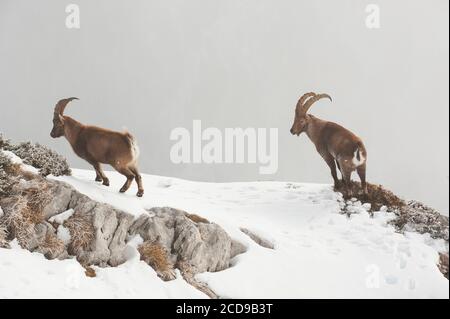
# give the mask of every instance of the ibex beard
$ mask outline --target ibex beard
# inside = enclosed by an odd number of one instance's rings
[[[52,138],[58,138],[63,136],[67,139],[75,153],[94,167],[96,173],[96,177],[95,181],[102,182],[104,186],[109,186],[109,181],[102,169],[101,164],[109,164],[118,172],[126,177],[126,182],[120,190],[121,194],[125,192],[130,188],[132,181],[136,180],[138,187],[137,197],[142,197],[144,193],[141,176],[138,170],[137,162],[139,155],[139,150],[135,138],[128,132],[117,132],[93,126],[85,125],[63,114],[68,103],[74,100],[79,100],[73,97],[61,100],[56,105],[54,111],[53,124],[53,128],[50,134]]]
[[[330,168],[336,189],[340,189],[341,183],[337,176],[336,165],[342,175],[342,180],[345,197],[353,197],[351,181],[351,175],[356,170],[360,178],[363,192],[367,196],[366,171],[367,153],[364,145],[361,139],[347,129],[335,123],[319,119],[312,115],[307,113],[310,107],[316,102],[321,99],[326,98],[332,101],[331,97],[327,94],[318,94],[311,92],[303,95],[298,102],[296,107],[294,123],[291,129],[291,134],[299,136],[301,133],[305,132],[309,138],[315,145],[318,152]]]

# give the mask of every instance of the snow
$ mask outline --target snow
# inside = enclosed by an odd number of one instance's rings
[[[36,168],[32,166],[24,164],[22,159],[16,155],[12,152],[11,151],[1,150],[1,151],[4,155],[8,156],[12,163],[15,164],[20,165],[23,170],[36,174],[40,173],[38,172],[40,171]]]
[[[54,216],[49,219],[49,222],[54,222],[60,225],[61,225],[74,214],[74,210],[73,209],[69,209],[69,210]]]
[[[62,225],[59,225],[57,229],[57,238],[58,238],[66,245],[70,244],[71,240],[71,237],[70,232],[67,228]]]
[[[69,183],[79,191],[98,201],[108,203],[137,217],[151,207],[169,206],[202,216],[220,225],[235,239],[247,246],[247,252],[234,258],[232,267],[222,272],[198,274],[197,279],[207,283],[214,292],[224,298],[449,298],[449,283],[437,269],[438,252],[448,250],[448,245],[442,240],[433,240],[430,236],[413,233],[399,234],[387,222],[395,216],[387,211],[375,212],[373,219],[367,211],[369,206],[356,201],[350,203],[355,213],[348,217],[339,213],[343,203],[341,195],[333,192],[330,185],[272,182],[234,183],[203,183],[159,176],[143,175],[145,194],[143,198],[136,198],[136,184],[125,195],[118,192],[125,181],[124,177],[115,172],[106,172],[112,186],[107,187],[95,182],[95,172],[73,169],[73,176],[52,178]],[[0,297],[110,298],[192,298],[207,297],[180,279],[167,283],[160,280],[151,268],[140,260],[135,247],[143,240],[135,237],[129,244],[129,261],[119,267],[102,269],[96,268],[97,278],[87,278],[75,260],[47,261],[43,256],[18,249],[0,249]],[[274,250],[261,247],[239,229],[246,228],[274,244]],[[73,275],[77,284],[71,282]]]
[[[121,266],[113,268],[102,268],[94,267],[97,276],[93,278],[88,277],[84,274],[85,270],[75,259],[62,260],[47,260],[43,255],[20,249],[17,244],[13,244],[14,249],[0,249],[0,298],[72,298],[76,299],[93,298],[140,298],[153,299],[176,298],[205,298],[207,297],[186,283],[179,274],[177,280],[167,283],[162,282],[157,276],[153,269],[139,259],[137,251],[133,258]]]

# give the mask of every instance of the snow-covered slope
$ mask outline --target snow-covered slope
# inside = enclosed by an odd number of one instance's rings
[[[111,204],[136,216],[145,213],[147,208],[169,206],[202,216],[220,225],[235,239],[247,246],[247,252],[235,258],[232,267],[222,272],[200,274],[196,278],[207,283],[219,296],[227,298],[449,298],[449,283],[437,269],[438,252],[448,249],[444,241],[413,233],[399,234],[387,222],[395,216],[387,212],[377,212],[372,219],[362,206],[350,218],[339,213],[341,197],[328,185],[270,182],[217,184],[193,182],[172,178],[144,175],[145,198],[135,198],[135,185],[125,194],[117,193],[125,178],[114,172],[107,172],[112,186],[106,187],[94,182],[95,172],[73,169],[73,176],[56,178],[70,184],[93,199]],[[97,278],[76,275],[75,285],[72,275],[84,270],[73,261],[47,261],[43,256],[15,248],[11,250],[0,249],[0,297],[86,297],[175,298],[198,298],[206,296],[185,283],[180,277],[175,281],[166,283],[160,280],[152,269],[132,254],[128,262],[116,268],[97,269]],[[246,228],[275,245],[274,250],[261,247],[239,229]]]
[[[144,298],[153,299],[176,298],[208,298],[206,296],[188,284],[179,276],[175,281],[167,282],[162,282],[150,266],[140,261],[138,254],[131,257],[128,263],[115,268],[96,269],[96,278],[89,278],[84,274],[85,270],[76,260],[47,260],[42,254],[30,252],[20,248],[19,244],[13,244],[11,249],[0,249],[0,298],[71,298],[75,299],[86,298],[118,298],[122,299],[129,298]]]

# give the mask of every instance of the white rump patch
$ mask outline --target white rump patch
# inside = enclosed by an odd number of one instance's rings
[[[131,149],[133,157],[133,158],[135,161],[139,158],[140,152],[139,146],[138,146],[136,141],[133,136],[133,138],[130,139],[131,143]]]
[[[359,149],[357,149],[354,154],[354,156],[352,160],[352,163],[357,167],[365,163],[365,159],[366,160],[362,153],[360,151],[360,160],[357,159],[357,157]]]

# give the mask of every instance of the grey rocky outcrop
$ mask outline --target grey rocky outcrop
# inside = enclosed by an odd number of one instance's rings
[[[27,248],[32,251],[39,251],[45,253],[48,258],[66,258],[70,255],[75,256],[83,265],[118,266],[126,261],[126,246],[129,239],[139,234],[145,241],[158,241],[169,251],[174,264],[180,261],[189,264],[191,272],[198,273],[207,271],[212,272],[224,270],[230,266],[230,260],[239,253],[243,253],[245,249],[243,245],[231,239],[229,235],[217,224],[206,222],[194,222],[186,212],[171,208],[153,208],[144,214],[135,219],[133,215],[117,209],[108,204],[97,202],[82,194],[66,183],[54,180],[40,179],[41,188],[51,195],[50,199],[42,208],[42,220],[34,225],[34,232],[31,239],[27,241]],[[50,252],[42,248],[44,241],[55,238],[59,225],[47,221],[52,217],[70,209],[75,212],[61,225],[68,228],[72,236],[72,242],[67,245],[63,251],[55,249]],[[34,182],[27,182],[19,186],[25,188]],[[75,242],[74,237],[79,239]]]
[[[145,241],[158,242],[166,248],[178,262],[179,260],[188,261],[193,268],[198,272],[217,272],[228,268],[230,264],[230,260],[243,250],[242,246],[237,242],[232,240],[224,230],[218,225],[213,223],[195,222],[188,217],[186,212],[171,208],[153,208],[148,211],[150,215],[141,215],[132,225],[129,230],[129,235],[140,235]]]

